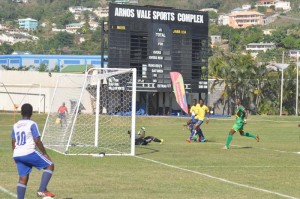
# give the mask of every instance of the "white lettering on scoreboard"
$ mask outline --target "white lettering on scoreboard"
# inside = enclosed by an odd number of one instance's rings
[[[204,15],[200,14],[184,13],[177,13],[169,11],[159,11],[155,10],[139,9],[115,7],[114,14],[114,16],[119,17],[134,18],[151,20],[166,21],[175,21],[189,23],[199,23],[203,24],[204,22]]]

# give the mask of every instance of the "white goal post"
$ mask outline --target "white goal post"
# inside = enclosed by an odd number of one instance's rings
[[[52,100],[49,113],[43,130],[42,139],[45,147],[66,155],[95,155],[105,153],[105,155],[135,155],[135,124],[136,102],[136,69],[98,68],[92,68],[84,74],[66,74],[59,77],[57,81]],[[68,110],[67,114],[60,122],[58,119],[58,108],[64,103]],[[128,135],[128,130],[131,130],[133,136]]]

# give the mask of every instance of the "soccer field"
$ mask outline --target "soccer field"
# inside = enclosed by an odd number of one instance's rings
[[[234,198],[300,198],[300,128],[298,128],[299,117],[287,116],[282,117],[276,116],[249,116],[245,131],[261,135],[259,144],[253,139],[234,134],[230,150],[222,150],[229,131],[234,122],[234,118],[211,119],[209,124],[203,124],[202,128],[208,142],[204,143],[189,143],[185,141],[189,134],[184,125],[188,118],[170,117],[150,117],[138,118],[138,127],[142,126],[146,127],[146,133],[165,140],[161,145],[153,142],[146,146],[136,146],[136,157],[120,156],[91,157],[85,156],[66,156],[47,150],[55,165],[55,172],[47,188],[58,196],[54,198],[63,199],[97,199],[101,198],[140,199],[159,199]],[[17,171],[12,159],[12,153],[10,135],[14,118],[12,114],[0,114],[0,156],[1,160],[0,173],[0,199],[16,198],[16,186],[18,179]],[[34,169],[30,178],[26,195],[27,199],[36,198],[36,193],[40,180],[41,172]],[[46,116],[35,114],[32,119],[38,122],[40,131],[42,131]]]

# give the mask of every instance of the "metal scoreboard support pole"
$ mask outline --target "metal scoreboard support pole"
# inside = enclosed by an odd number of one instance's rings
[[[296,102],[295,115],[298,116],[298,106],[299,90],[299,51],[297,51],[296,60],[296,71],[297,69],[296,74]]]
[[[105,35],[109,34],[108,33],[108,29],[107,31],[106,26],[109,23],[106,21],[102,20],[101,25],[102,26],[101,29],[101,68],[104,68],[104,55],[105,49],[104,51],[105,45],[104,46],[105,39]]]

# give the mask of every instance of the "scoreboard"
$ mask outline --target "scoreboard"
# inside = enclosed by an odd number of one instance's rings
[[[173,8],[149,6],[133,6],[129,5],[109,4],[109,45],[108,54],[109,60],[108,67],[113,68],[137,68],[137,91],[168,92],[172,91],[172,85],[169,73],[175,71],[181,73],[183,77],[186,91],[191,92],[200,92],[207,93],[208,69],[208,16],[207,12],[173,9]]]

